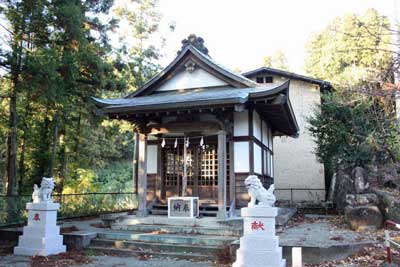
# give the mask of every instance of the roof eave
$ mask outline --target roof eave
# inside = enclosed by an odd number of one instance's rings
[[[263,72],[267,72],[275,75],[279,75],[288,78],[296,79],[299,80],[322,86],[325,86],[329,88],[333,88],[330,82],[319,79],[314,78],[298,74],[291,72],[286,71],[267,67],[261,67],[241,74],[246,77],[259,74],[259,73]]]
[[[175,109],[180,108],[203,107],[210,106],[242,104],[246,102],[248,98],[235,97],[235,98],[212,100],[193,101],[183,102],[167,103],[148,105],[137,106],[119,105],[109,106],[103,109],[102,109],[104,113],[108,114],[112,114],[126,112],[140,112],[161,111]]]

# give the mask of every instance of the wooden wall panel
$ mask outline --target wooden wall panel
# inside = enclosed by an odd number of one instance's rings
[[[147,177],[147,201],[148,203],[152,202],[155,197],[156,199],[156,187],[157,183],[161,183],[158,181],[156,184],[157,174],[148,174]]]
[[[248,176],[250,174],[246,173],[235,173],[236,191],[236,208],[239,208],[246,207],[250,199],[249,194],[248,196],[247,190],[244,184],[244,181]]]

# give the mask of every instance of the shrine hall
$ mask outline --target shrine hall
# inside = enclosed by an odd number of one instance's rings
[[[289,97],[289,80],[274,87],[266,87],[228,69],[215,62],[208,54],[208,50],[203,46],[189,40],[185,43],[175,59],[164,69],[140,88],[122,99],[105,99],[93,98],[99,112],[111,119],[126,120],[134,125],[136,140],[134,155],[134,175],[137,181],[138,203],[137,216],[147,216],[155,205],[165,205],[170,197],[198,197],[200,207],[210,206],[216,209],[218,218],[227,218],[230,211],[247,205],[249,197],[243,182],[248,175],[257,175],[267,189],[274,179],[274,156],[273,139],[277,136],[286,136],[297,137],[299,130]]]

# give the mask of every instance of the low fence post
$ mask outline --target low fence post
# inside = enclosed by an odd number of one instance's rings
[[[293,247],[292,250],[292,267],[302,267],[302,248],[300,247]]]
[[[393,259],[392,256],[391,248],[391,244],[395,245],[400,248],[400,244],[392,240],[391,240],[390,236],[389,229],[390,226],[400,229],[400,224],[390,220],[386,220],[384,223],[384,225],[385,231],[384,229],[385,244],[387,256],[387,266],[390,267],[392,266]]]
[[[384,232],[385,240],[385,244],[387,256],[387,263],[388,263],[390,267],[392,263],[392,257],[390,245],[390,237],[388,229],[385,229]]]

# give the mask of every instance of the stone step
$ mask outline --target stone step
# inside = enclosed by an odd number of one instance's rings
[[[216,255],[223,250],[221,247],[213,246],[184,245],[180,244],[172,244],[158,243],[146,242],[130,241],[114,240],[98,239],[94,239],[91,243],[92,246],[99,247],[112,247],[118,249],[144,250],[149,250],[153,252],[162,252],[185,253],[191,253],[209,255]]]
[[[210,217],[196,218],[191,219],[185,218],[180,219],[176,218],[172,219],[165,216],[159,216],[155,215],[144,217],[138,217],[134,215],[125,216],[116,222],[112,224],[111,228],[118,225],[125,225],[123,226],[132,225],[144,224],[167,225],[179,226],[202,227],[218,227],[227,225],[227,221],[231,221],[232,219],[223,220],[219,220],[215,218]]]
[[[213,227],[202,227],[184,226],[162,225],[141,224],[137,225],[120,225],[116,224],[112,226],[112,230],[125,230],[144,233],[159,232],[171,234],[198,234],[203,235],[224,236],[228,236],[241,237],[241,229],[236,229],[232,227],[227,226]]]
[[[204,206],[200,206],[199,208],[199,212],[200,216],[207,216],[216,217],[218,212],[218,206],[214,205],[208,205]],[[150,209],[150,214],[155,215],[168,215],[168,206],[164,204],[155,204],[151,210]],[[229,211],[229,207],[227,207],[227,211]]]
[[[104,232],[102,233],[98,233],[98,238],[102,239],[121,240],[140,241],[145,242],[149,242],[171,244],[199,245],[210,246],[221,246],[228,245],[239,238],[234,237],[218,236],[196,235],[182,235],[151,233],[142,233],[120,232]]]
[[[153,215],[168,215],[168,211],[167,210],[159,209],[152,209],[151,211],[150,209],[150,214]]]
[[[195,253],[185,253],[163,252],[157,252],[149,250],[136,250],[120,248],[113,248],[97,246],[91,246],[86,249],[93,251],[102,253],[116,255],[114,254],[120,255],[131,256],[142,257],[145,255],[149,255],[155,258],[170,258],[186,260],[201,261],[212,261],[216,259],[216,256],[212,255],[208,255]]]

